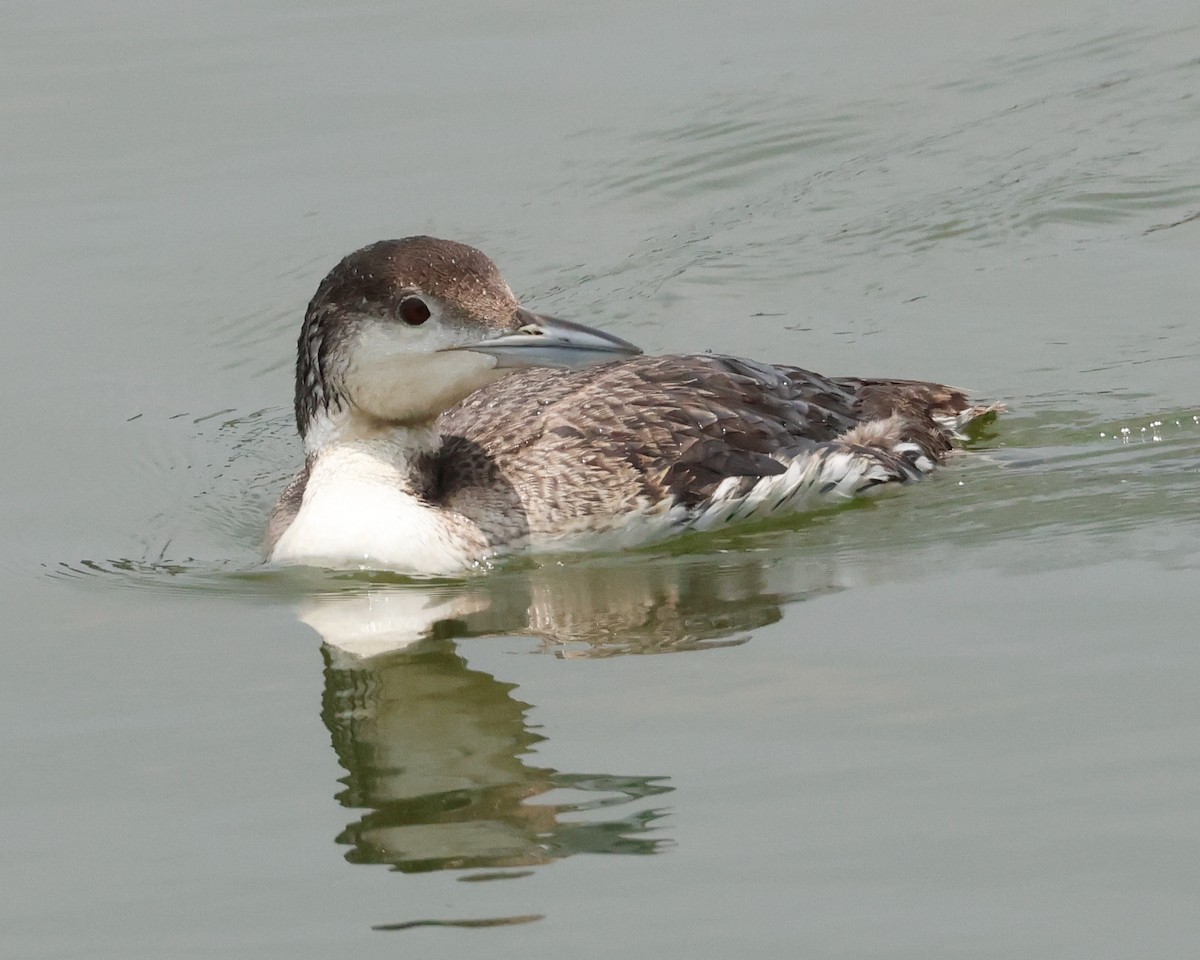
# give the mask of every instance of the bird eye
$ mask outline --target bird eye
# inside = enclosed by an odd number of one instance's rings
[[[410,297],[403,300],[399,305],[399,315],[408,325],[415,326],[423,324],[431,316],[431,311],[424,301],[416,297]]]

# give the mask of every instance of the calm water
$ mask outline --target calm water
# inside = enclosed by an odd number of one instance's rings
[[[25,958],[605,956],[1016,957],[1189,956],[1200,938],[1200,648],[1200,388],[1200,17],[1194,3],[1096,4],[829,3],[675,6],[638,3],[220,3],[189,7],[126,0],[109,4],[12,2],[0,8],[0,294],[5,335],[2,597],[0,955]],[[511,563],[485,577],[431,582],[260,570],[257,547],[266,510],[300,455],[288,414],[294,331],[316,282],[341,255],[370,240],[422,231],[475,243],[491,253],[528,303],[667,351],[727,350],[830,372],[944,378],[1011,407],[935,480],[859,506],[630,555]]]

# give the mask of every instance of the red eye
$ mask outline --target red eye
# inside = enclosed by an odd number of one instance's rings
[[[410,297],[403,300],[399,305],[399,315],[408,325],[417,326],[422,324],[430,318],[431,313],[425,302],[416,297]]]

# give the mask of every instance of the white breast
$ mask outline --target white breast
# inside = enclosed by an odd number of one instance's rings
[[[453,530],[443,514],[406,490],[408,468],[375,455],[368,445],[346,445],[330,450],[316,459],[308,479],[298,514],[276,542],[270,561],[356,568],[389,568],[404,572],[439,574],[459,572],[485,558],[477,537],[463,537],[463,530]]]

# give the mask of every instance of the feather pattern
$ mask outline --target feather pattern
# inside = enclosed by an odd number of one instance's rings
[[[993,409],[972,406],[960,389],[920,381],[828,378],[802,369],[722,356],[639,357],[574,373],[532,368],[483,388],[443,415],[439,423],[444,443],[434,462],[426,497],[446,509],[471,518],[499,550],[529,544],[549,549],[590,533],[623,545],[654,540],[687,529],[710,530],[728,523],[810,508],[819,498],[846,498],[875,485],[919,479],[949,452],[956,427]]]
[[[917,480],[943,460],[967,423],[1000,408],[973,406],[961,389],[921,381],[826,377],[801,368],[716,355],[650,357],[610,334],[534,313],[522,307],[490,259],[471,247],[427,236],[374,243],[345,257],[321,283],[307,310],[297,346],[295,412],[306,455],[305,467],[284,490],[267,526],[267,552],[274,561],[381,566],[421,573],[452,572],[514,549],[626,548],[691,529],[710,530],[733,522],[807,509],[823,499],[845,498],[881,484]]]

